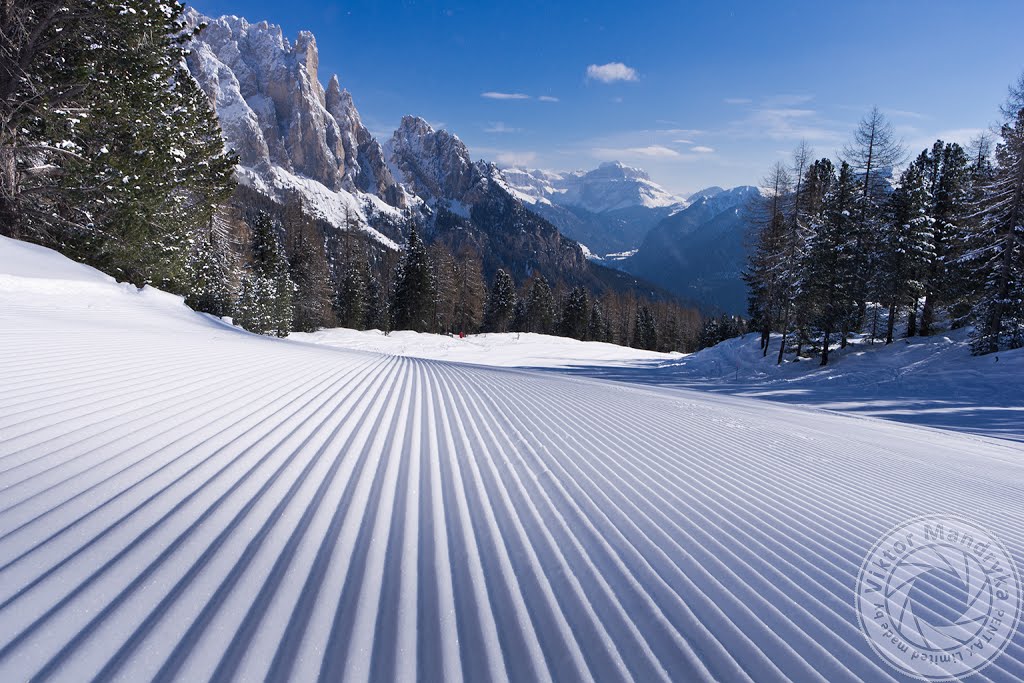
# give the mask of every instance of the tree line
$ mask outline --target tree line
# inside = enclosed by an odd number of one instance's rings
[[[767,356],[773,331],[779,335],[776,359],[779,364],[789,355],[818,354],[821,366],[828,363],[830,350],[859,333],[888,344],[899,336],[928,336],[943,326],[974,326],[969,337],[973,353],[982,354],[1024,346],[1024,100],[1024,77],[1011,91],[996,145],[991,135],[981,134],[968,148],[939,140],[909,161],[890,124],[876,107],[862,120],[837,163],[827,158],[815,159],[805,143],[797,147],[789,164],[776,163],[763,183],[762,197],[749,209],[753,240],[744,277],[749,289],[749,328],[760,333],[763,352]]]

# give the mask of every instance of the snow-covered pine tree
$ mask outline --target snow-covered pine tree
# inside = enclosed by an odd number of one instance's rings
[[[247,330],[261,334],[274,334],[284,338],[291,330],[295,286],[290,276],[288,263],[275,221],[264,211],[259,211],[249,219],[252,232],[252,261],[249,273],[243,278],[241,291],[236,304],[235,322]]]
[[[982,199],[981,220],[972,238],[973,249],[965,255],[964,262],[969,267],[975,282],[979,283],[979,296],[973,312],[975,329],[971,337],[972,351],[978,355],[1024,346],[1024,107],[1013,120],[1003,124],[1000,141],[995,150],[995,167]]]
[[[792,322],[794,318],[793,311],[799,291],[800,278],[802,274],[801,265],[808,235],[807,222],[807,184],[805,175],[811,162],[812,151],[805,142],[801,141],[794,151],[790,171],[795,182],[790,204],[790,214],[784,227],[779,244],[780,262],[778,270],[779,301],[782,308],[780,326],[781,337],[776,363],[781,364],[786,351]]]
[[[403,258],[395,272],[394,292],[391,305],[392,321],[394,329],[424,332],[434,330],[435,296],[435,283],[426,249],[414,224],[410,232]]]
[[[217,229],[215,221],[211,219],[208,229],[198,235],[194,240],[187,265],[187,288],[186,303],[195,310],[210,313],[217,316],[226,316],[231,314],[234,306],[234,295],[238,286],[239,275],[237,259],[235,253],[228,243],[227,236]]]
[[[29,109],[35,111],[9,142],[0,141],[0,147],[13,148],[14,179],[11,203],[17,206],[19,231],[137,285],[151,283],[179,293],[187,293],[188,282],[186,266],[194,236],[205,229],[217,205],[227,198],[233,187],[234,157],[225,150],[209,101],[182,65],[188,33],[182,20],[183,5],[161,0],[122,0],[113,4],[85,0],[61,7],[53,3],[16,3],[40,30],[48,31],[37,59],[14,77],[23,91],[12,99],[34,99]],[[62,16],[45,28],[48,15]]]
[[[821,365],[827,365],[830,347],[836,333],[844,334],[849,328],[851,318],[857,314],[858,270],[858,246],[856,232],[851,229],[852,215],[858,191],[856,179],[849,164],[843,161],[838,178],[825,198],[822,218],[812,225],[813,233],[809,240],[804,270],[805,281],[803,303],[808,307],[808,319],[822,339]]]
[[[499,269],[496,273],[488,295],[485,318],[485,327],[487,331],[496,332],[504,332],[508,330],[516,310],[517,303],[514,283],[510,275],[504,269]]]
[[[841,161],[848,163],[859,184],[847,228],[851,235],[853,248],[858,255],[853,265],[853,279],[850,285],[857,307],[856,317],[844,322],[844,344],[846,332],[861,328],[865,318],[871,282],[878,268],[878,244],[881,234],[880,224],[885,197],[888,192],[888,180],[894,168],[905,159],[905,151],[902,141],[897,138],[891,125],[877,107],[873,108],[859,123],[851,142],[845,146],[840,157]]]
[[[885,339],[886,345],[893,342],[896,322],[901,310],[908,308],[919,299],[923,290],[920,280],[932,255],[932,223],[924,211],[928,200],[924,176],[927,165],[919,159],[909,165],[901,175],[898,186],[887,200],[882,224],[882,233],[880,237],[880,263],[873,289],[879,302],[888,307]]]
[[[932,332],[938,307],[949,305],[953,298],[955,266],[962,254],[961,250],[969,208],[970,178],[968,157],[960,145],[939,140],[933,146],[930,152],[921,153],[926,169],[924,176],[927,192],[926,216],[929,222],[931,242],[925,251],[928,260],[922,279],[924,301],[918,333],[924,337]]]
[[[788,230],[785,209],[791,190],[791,180],[788,169],[782,163],[776,163],[763,181],[764,192],[754,199],[747,213],[751,219],[754,246],[750,253],[747,268],[742,277],[748,285],[748,313],[753,327],[761,332],[761,347],[766,355],[771,332],[781,318],[785,286],[782,276],[786,260],[785,240]]]

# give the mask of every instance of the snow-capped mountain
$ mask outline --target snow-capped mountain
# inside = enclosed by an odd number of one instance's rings
[[[626,271],[660,285],[680,296],[700,304],[710,310],[719,310],[741,315],[746,309],[746,288],[740,276],[745,263],[747,226],[746,211],[749,204],[761,192],[754,186],[740,186],[729,190],[713,187],[693,194],[687,207],[666,217],[649,231],[636,253],[616,264]]]
[[[575,207],[594,213],[603,213],[632,207],[661,208],[686,204],[686,200],[671,193],[650,179],[645,171],[614,161],[601,164],[596,170],[555,173],[549,171],[508,168],[502,171],[512,187],[519,193],[535,202]]]
[[[650,228],[662,219],[687,205],[687,200],[671,193],[650,179],[645,171],[615,162],[607,162],[592,170],[557,173],[549,171],[508,168],[501,171],[515,193],[535,211],[553,223],[565,234],[583,243],[596,255],[627,251],[637,248]]]

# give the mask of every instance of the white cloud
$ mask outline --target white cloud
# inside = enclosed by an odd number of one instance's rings
[[[510,127],[505,125],[504,122],[499,121],[495,122],[491,122],[488,127],[484,128],[484,132],[489,133],[514,133],[521,132],[521,128]]]
[[[714,148],[707,146],[700,145],[692,147],[690,151],[697,153],[707,154],[715,152]]]
[[[753,100],[746,98],[725,98],[723,101],[724,103],[732,105],[740,105],[751,104]]]
[[[558,97],[544,95],[537,97],[538,101],[545,102],[559,102],[560,100]]]
[[[481,97],[488,99],[501,100],[523,100],[530,99],[529,95],[522,93],[508,93],[502,92],[489,91],[481,93]]]
[[[674,139],[672,142],[675,144],[694,144],[694,140],[684,139]]]
[[[667,159],[670,158],[676,158],[681,156],[679,152],[670,148],[660,145],[652,145],[644,147],[612,148],[605,148],[601,147],[591,150],[594,157],[605,159],[614,159],[620,157],[634,157],[657,158]]]
[[[592,64],[587,67],[586,74],[588,80],[596,80],[606,83],[611,83],[619,81],[635,81],[639,78],[636,70],[620,62],[612,62],[601,65]]]
[[[495,154],[495,160],[500,166],[509,167],[525,167],[534,165],[537,157],[537,153],[530,151],[504,151]]]

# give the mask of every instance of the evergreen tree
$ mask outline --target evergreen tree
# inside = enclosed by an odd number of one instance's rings
[[[836,332],[845,333],[857,311],[857,296],[859,289],[857,262],[858,248],[856,233],[849,228],[853,222],[852,213],[857,194],[856,180],[848,163],[843,162],[833,189],[825,196],[823,216],[811,226],[813,233],[809,241],[805,263],[804,305],[808,306],[811,324],[818,330],[822,338],[821,365],[827,365],[830,345]]]
[[[1019,109],[1014,121],[1006,123],[1001,128],[1001,140],[995,151],[996,164],[982,200],[981,220],[972,237],[973,249],[965,255],[964,261],[970,268],[974,281],[979,283],[980,295],[974,309],[975,329],[971,338],[972,351],[978,355],[1024,346],[1024,109]]]
[[[852,279],[848,286],[857,306],[856,316],[844,322],[844,344],[846,331],[861,328],[865,316],[871,281],[877,269],[878,245],[882,231],[880,221],[888,186],[888,181],[893,169],[906,157],[903,144],[896,136],[891,125],[876,106],[860,122],[850,143],[843,150],[840,159],[851,167],[851,173],[860,179],[850,211],[851,221],[847,221],[846,229],[850,232],[852,248],[859,256],[852,264]]]
[[[493,332],[504,332],[508,330],[516,309],[515,285],[510,275],[502,269],[498,269],[488,296],[485,318],[485,325],[487,330]]]
[[[394,292],[392,302],[392,324],[395,329],[425,332],[434,330],[435,302],[436,291],[435,283],[426,248],[419,236],[418,231],[414,224],[411,228],[403,259],[395,273]]]
[[[637,310],[633,338],[633,347],[648,350],[657,350],[658,346],[657,325],[652,312],[647,304],[641,304]]]
[[[183,294],[188,288],[190,245],[207,226],[217,205],[230,195],[235,159],[226,152],[211,104],[182,65],[189,34],[183,23],[181,3],[158,0],[126,0],[116,3],[81,1],[62,5],[44,2],[4,3],[0,11],[0,26],[11,43],[5,49],[0,81],[0,214],[13,217],[5,232],[32,237],[137,285],[149,283]]]
[[[878,300],[888,307],[887,325],[885,339],[887,345],[893,342],[896,321],[901,310],[917,301],[923,292],[920,280],[930,258],[931,242],[931,225],[923,210],[927,200],[925,186],[924,165],[916,160],[902,173],[898,187],[890,196],[887,203],[881,243],[882,256],[875,290]]]
[[[212,219],[208,230],[198,235],[192,247],[187,267],[188,275],[188,292],[185,303],[197,311],[206,312],[218,316],[230,316],[234,303],[234,294],[238,268],[234,254],[228,246],[225,237],[218,234]]]
[[[563,299],[561,317],[561,335],[581,340],[587,338],[588,327],[590,320],[590,305],[587,292],[584,288],[577,286]]]
[[[354,253],[345,257],[340,266],[341,272],[339,276],[335,302],[335,311],[338,322],[340,326],[355,329],[366,329],[367,322],[366,318],[370,302],[369,282],[370,278],[368,262],[363,252],[359,255]]]
[[[538,275],[531,282],[526,307],[526,322],[525,331],[543,334],[549,334],[553,332],[556,313],[554,299],[550,288],[545,278]]]
[[[266,211],[259,211],[250,218],[252,233],[252,258],[251,271],[243,278],[241,290],[236,307],[236,323],[249,330],[260,334],[274,334],[284,338],[291,330],[295,286],[290,276],[288,262],[274,222]]]
[[[289,274],[294,285],[292,330],[310,333],[333,323],[332,309],[332,294],[333,290],[322,236],[309,219],[301,214],[301,207],[298,217],[293,218],[293,223],[288,231],[290,237]]]

